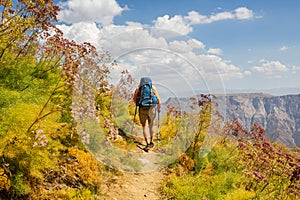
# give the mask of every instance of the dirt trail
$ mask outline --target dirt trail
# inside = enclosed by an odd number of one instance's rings
[[[167,170],[156,164],[162,155],[158,152],[157,152],[156,145],[152,150],[147,153],[137,147],[133,151],[137,155],[136,160],[141,160],[145,164],[142,169],[140,173],[124,173],[111,177],[107,177],[106,183],[103,187],[102,190],[103,196],[99,199],[110,200],[157,200],[162,199],[159,192],[162,182],[167,176]],[[122,131],[122,136],[134,140],[135,142],[144,143],[141,127],[134,127],[139,130],[135,130],[135,138]]]
[[[110,184],[106,185],[105,191],[105,196],[100,199],[109,200],[145,200],[156,200],[161,199],[159,193],[159,189],[163,180],[165,179],[166,175],[165,170],[154,171],[156,172],[142,173],[135,174],[131,173],[125,174],[113,177]]]

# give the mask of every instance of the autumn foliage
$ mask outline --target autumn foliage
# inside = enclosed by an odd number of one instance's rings
[[[74,127],[71,110],[73,87],[76,76],[83,62],[88,66],[96,66],[100,59],[109,58],[108,52],[97,52],[94,46],[88,43],[79,44],[64,38],[63,34],[55,25],[59,8],[52,0],[43,1],[29,0],[15,1],[5,0],[0,2],[1,21],[0,28],[0,134],[0,199],[62,199],[78,197],[88,199],[99,191],[101,178],[98,172],[102,165],[90,154],[86,150]],[[98,82],[103,88],[106,84],[105,77],[109,70],[103,65],[100,70],[102,82]]]

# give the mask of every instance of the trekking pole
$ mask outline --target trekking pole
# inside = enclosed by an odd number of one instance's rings
[[[157,136],[158,144],[158,148],[160,145],[160,111],[158,111],[158,131]]]
[[[135,106],[135,111],[134,116],[133,123],[131,131],[131,135],[133,135],[133,131],[135,123],[135,121],[137,110],[137,106]]]

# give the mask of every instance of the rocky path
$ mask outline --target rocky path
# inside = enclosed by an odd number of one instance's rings
[[[161,199],[159,192],[161,185],[162,181],[166,178],[166,174],[164,170],[160,170],[154,172],[133,174],[133,173],[123,174],[119,176],[112,177],[110,181],[112,183],[106,185],[103,189],[104,195],[101,199],[110,200],[145,200],[143,199],[156,200]]]

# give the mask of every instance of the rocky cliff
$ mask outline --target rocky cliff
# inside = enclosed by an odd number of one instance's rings
[[[298,95],[272,96],[263,94],[234,94],[236,95],[219,96],[219,100],[226,103],[226,116],[228,119],[237,118],[242,122],[244,126],[250,128],[254,122],[255,122],[262,126],[266,131],[266,134],[271,140],[286,144],[289,147],[296,146],[300,146],[300,94]]]

